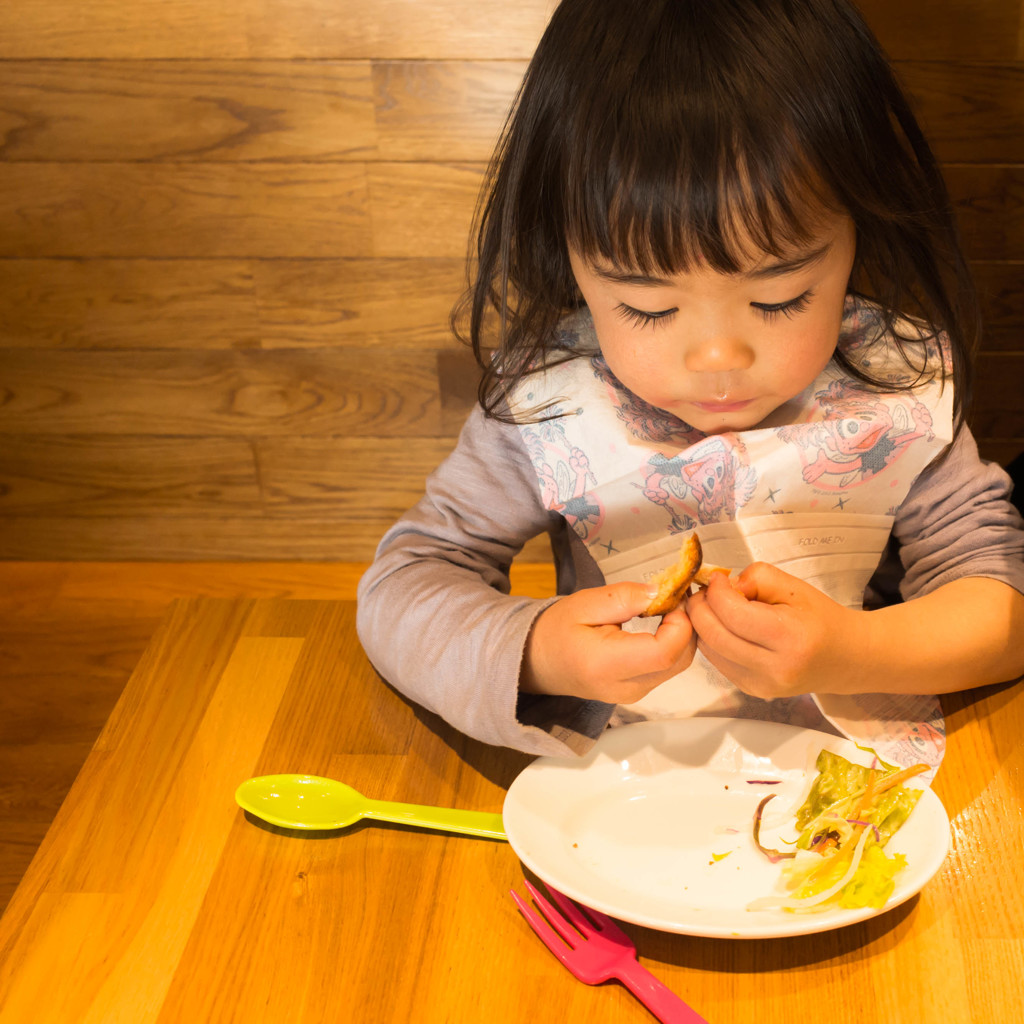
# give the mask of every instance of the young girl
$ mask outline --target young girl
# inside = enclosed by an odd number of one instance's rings
[[[942,731],[926,705],[898,703],[901,694],[932,694],[1015,678],[1024,671],[1024,536],[1002,470],[981,460],[963,420],[977,329],[971,286],[941,173],[875,39],[846,0],[563,0],[539,44],[493,162],[480,224],[475,280],[467,300],[471,341],[483,368],[480,400],[449,459],[429,478],[426,496],[389,531],[359,589],[359,631],[365,649],[385,679],[474,738],[535,753],[566,755],[585,751],[610,720],[693,713],[769,714],[810,725],[819,708],[834,723],[906,717],[913,743]],[[710,560],[733,568],[644,632],[631,623],[649,601],[649,579],[695,528]],[[544,601],[509,596],[508,566],[527,540],[546,531],[552,540],[560,597]]]

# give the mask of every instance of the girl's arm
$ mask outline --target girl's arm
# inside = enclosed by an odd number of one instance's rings
[[[649,599],[646,587],[637,583],[590,589],[603,582],[599,570],[579,544],[564,543],[559,568],[559,591],[580,590],[562,599],[543,601],[509,595],[508,567],[528,539],[549,531],[565,540],[564,520],[541,505],[535,474],[516,428],[485,419],[478,408],[470,417],[452,454],[428,479],[425,497],[384,536],[373,564],[359,583],[357,626],[363,647],[381,675],[411,699],[440,715],[460,731],[483,741],[536,754],[566,755],[585,751],[609,721],[614,701],[637,693],[637,677],[648,690],[673,673],[673,665],[692,656],[692,632],[683,612],[656,637],[621,632],[618,624],[643,609]],[[521,669],[527,683],[520,692]]]
[[[410,699],[441,716],[461,732],[493,744],[515,747],[534,753],[566,753],[564,744],[539,729],[524,728],[516,719],[519,668],[527,635],[544,602],[509,595],[509,566],[527,540],[550,529],[550,518],[529,486],[529,464],[509,429],[483,417],[478,408],[470,416],[452,453],[427,479],[425,496],[384,535],[374,561],[359,582],[356,628],[362,645],[378,673]],[[587,722],[568,721],[567,729],[574,734],[589,729]]]
[[[708,588],[689,601],[689,612],[705,656],[742,691],[767,699],[809,692],[856,693],[942,693],[1013,679],[1024,673],[1024,595],[999,580],[971,577],[958,579],[912,601],[873,611],[857,611],[842,607],[810,585],[764,563],[754,563],[733,583],[723,577],[713,578]]]
[[[944,692],[1016,678],[1024,672],[1024,540],[1020,516],[1008,501],[1009,479],[999,467],[980,461],[971,433],[964,428],[945,458],[922,473],[898,512],[893,530],[905,572],[900,587],[903,602],[875,611],[853,611],[837,605],[814,588],[768,565],[752,565],[741,575],[737,590],[723,580],[691,600],[688,609],[705,655],[737,685],[759,696],[772,697],[802,692]]]

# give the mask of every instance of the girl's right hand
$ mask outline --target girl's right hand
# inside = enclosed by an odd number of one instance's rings
[[[641,583],[621,583],[583,590],[564,597],[548,607],[536,620],[527,641],[519,685],[522,692],[571,696],[610,703],[633,704],[663,682],[689,666],[695,654],[697,640],[683,605],[664,616],[655,634],[623,631],[620,626],[646,609],[654,593]]]

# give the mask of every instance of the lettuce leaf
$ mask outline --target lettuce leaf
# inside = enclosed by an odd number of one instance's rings
[[[851,908],[884,906],[895,888],[895,877],[907,862],[902,854],[887,856],[883,848],[894,833],[907,821],[922,792],[891,782],[889,788],[877,785],[883,778],[900,773],[898,766],[885,765],[881,768],[866,768],[828,750],[822,750],[815,763],[819,773],[804,803],[796,812],[796,824],[800,832],[797,842],[797,856],[783,868],[783,878],[794,899],[811,898],[839,883],[851,867],[856,838],[866,828],[870,829],[860,860],[851,879],[827,904]],[[822,909],[823,903],[806,909]]]
[[[828,829],[831,819],[847,820],[856,811],[869,782],[874,783],[888,775],[894,774],[894,770],[866,768],[828,750],[822,750],[815,761],[819,773],[804,804],[796,812],[796,827],[801,832],[797,848],[808,849],[823,829]],[[869,807],[859,809],[856,820],[876,826],[878,844],[883,846],[908,819],[922,791],[901,786],[894,786],[875,795]]]

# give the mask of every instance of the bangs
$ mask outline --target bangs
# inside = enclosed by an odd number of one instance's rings
[[[607,140],[607,172],[595,175],[577,163],[567,182],[565,234],[570,246],[583,256],[647,275],[684,273],[701,266],[725,273],[738,273],[767,256],[784,258],[807,247],[816,237],[825,214],[841,210],[794,144],[781,145],[780,138],[745,138],[732,127],[721,136],[688,138],[678,144],[679,134],[646,125],[647,140],[626,136]],[[678,148],[656,143],[657,138],[677,140]]]

